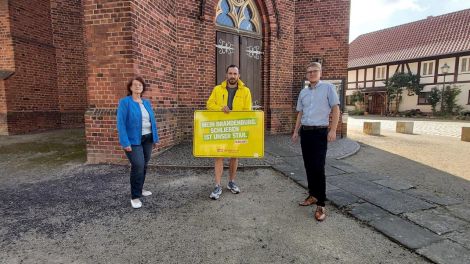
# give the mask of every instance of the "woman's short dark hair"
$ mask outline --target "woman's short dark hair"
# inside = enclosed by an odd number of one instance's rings
[[[143,94],[146,90],[147,92],[147,85],[142,77],[138,76],[133,78],[127,83],[127,86],[128,96],[131,95],[132,95],[131,87],[134,80],[140,81],[139,82],[142,84],[143,88],[143,92],[142,92]]]

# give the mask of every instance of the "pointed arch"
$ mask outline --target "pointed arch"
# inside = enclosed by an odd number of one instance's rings
[[[262,24],[260,15],[256,4],[251,0],[219,0],[216,9],[216,24],[221,27],[239,32],[241,31],[246,32],[262,35]]]

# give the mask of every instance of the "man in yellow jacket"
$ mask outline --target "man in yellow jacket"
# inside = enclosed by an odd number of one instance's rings
[[[239,70],[236,65],[229,65],[226,70],[226,80],[214,88],[207,102],[207,110],[222,111],[228,115],[231,111],[252,111],[252,104],[251,93],[248,87],[247,88],[240,79]],[[216,185],[214,191],[210,194],[210,198],[217,200],[222,193],[221,180],[223,172],[223,158],[215,158],[215,183]],[[240,188],[235,183],[236,173],[238,165],[238,158],[230,158],[229,177],[229,182],[227,187],[232,193],[237,194],[240,192]]]

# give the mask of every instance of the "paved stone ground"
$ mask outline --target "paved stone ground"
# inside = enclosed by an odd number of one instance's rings
[[[418,134],[431,135],[461,138],[461,127],[470,127],[470,121],[464,121],[458,120],[454,121],[425,119],[423,118],[395,118],[375,116],[350,116],[347,118],[348,128],[362,129],[364,121],[381,121],[381,129],[384,130],[395,131],[396,127],[396,121],[405,121],[414,122],[414,133]]]
[[[230,263],[421,263],[425,260],[399,246],[399,244],[435,263],[468,263],[470,259],[469,205],[465,195],[457,197],[429,190],[359,165],[372,163],[366,159],[354,161],[362,152],[343,161],[331,155],[327,162],[327,197],[336,208],[328,205],[329,216],[325,223],[316,223],[312,218],[312,209],[296,207],[296,202],[304,198],[306,192],[293,182],[306,187],[306,178],[298,146],[290,143],[289,136],[266,138],[265,159],[242,167],[239,176],[239,184],[244,187],[242,195],[238,196],[225,192],[222,199],[215,202],[207,199],[212,180],[212,169],[177,169],[178,165],[193,164],[190,157],[180,153],[191,149],[190,144],[175,147],[156,158],[146,185],[156,194],[144,200],[143,210],[131,210],[128,201],[128,168],[118,166],[101,166],[63,165],[51,177],[43,167],[33,181],[26,177],[11,177],[2,170],[0,180],[0,196],[3,202],[0,206],[0,211],[6,212],[0,220],[0,261],[7,263],[85,263],[108,262],[213,263],[214,259]],[[406,163],[404,158],[389,161],[409,170],[408,174],[416,173],[415,168]],[[173,169],[155,168],[159,160],[173,161]],[[29,171],[16,165],[13,158],[3,164]],[[270,166],[288,177],[282,177],[264,166]],[[376,155],[388,161],[382,150],[377,150]],[[346,213],[360,221],[347,217],[342,213]],[[464,180],[462,190],[468,190]],[[377,230],[393,241],[376,233]],[[448,177],[449,182],[456,180]]]
[[[428,263],[424,258],[401,247],[370,228],[343,214],[340,210],[328,205],[328,219],[322,223],[316,223],[311,208],[300,208],[296,203],[305,197],[305,190],[286,177],[270,169],[240,169],[238,180],[243,192],[235,195],[225,190],[218,201],[209,200],[208,196],[212,188],[213,170],[201,169],[150,169],[145,187],[155,193],[143,200],[143,208],[136,210],[130,207],[128,193],[128,168],[124,166],[90,165],[76,167],[59,176],[48,179],[6,187],[0,184],[0,212],[0,263],[223,263],[411,263]],[[0,182],[9,176],[0,173]]]
[[[334,205],[381,232],[389,238],[437,263],[470,263],[470,198],[470,182],[453,175],[387,152],[376,149],[372,152],[359,153],[344,160],[328,159],[326,167],[327,181],[327,197]],[[270,145],[266,150],[278,154],[279,158],[272,166],[301,185],[307,187],[306,178],[301,158],[296,151],[290,151],[282,145]],[[405,177],[415,178],[414,174],[424,172],[424,178],[420,186],[414,185],[414,181],[404,180]],[[404,177],[400,178],[387,174],[389,167],[396,168],[392,173],[400,171]],[[365,141],[360,144],[366,148],[370,148]],[[440,182],[439,191],[432,189]],[[431,174],[431,184],[425,182]],[[450,158],[463,154],[456,152]],[[379,141],[384,140],[380,137],[373,137]],[[393,140],[394,144],[399,145],[399,141]],[[468,166],[468,162],[463,165]]]
[[[174,166],[181,167],[203,167],[212,168],[214,164],[213,158],[195,158],[192,153],[192,142],[185,142],[171,148],[161,155],[156,159],[151,160],[151,165],[162,166],[166,166],[170,167]],[[292,155],[297,156],[301,155],[300,145],[298,143],[292,144],[289,136],[285,135],[279,135],[275,136],[265,136],[265,157],[262,159],[240,159],[239,166],[242,167],[270,167],[279,157],[278,153],[271,149],[270,146],[283,146],[288,151],[293,153]],[[332,158],[342,158],[358,152],[360,148],[358,143],[347,138],[336,140],[328,145],[327,157]],[[224,161],[228,164],[228,158]]]
[[[468,241],[470,237],[470,195],[470,182],[459,178],[447,173],[397,155],[390,157],[386,151],[378,150],[372,155],[368,153],[363,157],[361,152],[343,161],[335,159],[338,148],[330,149],[330,154],[327,160],[326,170],[327,178],[327,197],[334,205],[381,232],[389,238],[437,263],[465,263],[470,257],[470,250]],[[299,144],[292,144],[288,135],[282,136],[267,137],[265,141],[265,158],[257,161],[259,166],[268,165],[282,173],[302,186],[306,188],[307,183]],[[384,164],[389,164],[398,170],[412,179],[417,172],[423,172],[424,180],[430,182],[415,184],[419,181],[407,181],[386,174],[384,168],[389,168]],[[161,160],[173,160],[174,164],[180,164],[181,160],[175,161],[174,157],[182,157],[184,152],[190,152],[190,144],[178,146],[160,157]],[[450,150],[449,160],[458,155]],[[401,144],[408,145],[417,138],[413,138]],[[384,141],[384,137],[372,137],[380,141]],[[396,139],[389,144],[400,145]],[[353,147],[344,147],[353,152]],[[464,153],[464,161],[469,160]],[[361,142],[364,148],[370,147]],[[354,128],[350,128],[350,132],[354,132]],[[466,162],[458,165],[466,166]],[[456,140],[460,144],[467,144]],[[172,158],[165,158],[167,154]],[[196,158],[186,157],[190,160]],[[404,135],[410,137],[414,135]]]
[[[388,131],[383,131],[381,136],[371,136],[363,134],[362,131],[351,129],[347,132],[351,139],[355,140],[361,144],[361,151],[346,160],[360,168],[369,171],[376,171],[390,177],[394,177],[401,181],[408,182],[418,188],[424,188],[428,190],[449,195],[453,195],[470,200],[470,193],[468,189],[468,183],[470,180],[470,171],[469,167],[470,153],[470,142],[465,142],[453,137],[449,137],[426,135],[412,135],[396,133]]]

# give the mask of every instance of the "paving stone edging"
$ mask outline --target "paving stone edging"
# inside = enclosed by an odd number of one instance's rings
[[[357,152],[360,148],[358,143],[348,139],[343,139],[329,145],[325,173],[327,177],[327,197],[332,205],[388,237],[390,239],[435,263],[470,263],[470,206],[457,199],[450,197],[438,197],[432,194],[424,192],[405,182],[398,182],[384,176],[361,170],[340,160]],[[307,182],[300,147],[290,142],[290,136],[267,136],[265,140],[265,159],[241,159],[239,168],[271,168],[291,179],[302,187],[307,188]],[[190,144],[181,144],[159,156],[150,166],[155,166],[161,168],[179,168],[213,169],[213,159],[193,158]]]
[[[466,239],[465,234],[457,238],[451,236],[459,233],[462,229],[470,227],[470,218],[466,218],[466,213],[470,214],[470,208],[457,199],[446,197],[437,198],[432,196],[417,193],[412,195],[413,186],[403,190],[395,190],[388,187],[403,188],[406,184],[396,183],[385,186],[379,184],[380,180],[386,180],[391,183],[392,181],[381,176],[364,172],[348,164],[335,160],[328,160],[326,165],[327,185],[327,197],[331,204],[378,231],[390,239],[435,263],[470,263],[470,243],[465,247]],[[273,168],[306,189],[308,188],[302,164],[301,170],[287,160],[286,164],[278,165],[274,164]],[[454,206],[461,209],[461,215],[449,213]],[[436,234],[436,229],[443,228],[447,231],[441,234]],[[435,217],[445,218],[442,222],[432,222]],[[353,177],[361,174],[361,179]],[[405,206],[402,210],[399,205]],[[342,185],[336,184],[343,181]]]

